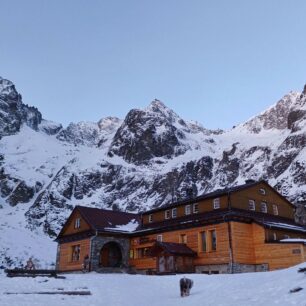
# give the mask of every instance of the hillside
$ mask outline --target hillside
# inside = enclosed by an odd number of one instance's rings
[[[0,229],[2,234],[0,238],[0,252],[2,264],[6,265],[20,263],[31,254],[37,256],[37,249],[47,249],[53,244],[53,251],[48,252],[50,260],[55,257],[55,244],[51,243],[49,237],[54,238],[75,205],[82,205],[134,212],[160,206],[168,202],[198,195],[218,189],[243,183],[247,179],[264,179],[296,204],[306,202],[306,86],[302,93],[290,92],[267,110],[228,131],[216,130],[209,130],[197,123],[184,120],[160,101],[154,100],[144,109],[133,109],[122,119],[111,117],[103,118],[97,122],[87,122],[71,123],[66,129],[59,123],[51,122],[43,118],[39,110],[23,103],[22,98],[11,81],[0,78]],[[300,206],[298,220],[306,223],[304,207]],[[19,243],[14,239],[20,233]]]

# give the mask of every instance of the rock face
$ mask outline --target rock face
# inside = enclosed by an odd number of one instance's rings
[[[160,101],[154,100],[146,110],[131,110],[127,115],[124,121],[116,133],[107,154],[111,156],[117,155],[123,157],[126,161],[136,164],[148,163],[154,158],[164,158],[168,159],[185,153],[190,147],[183,142],[187,139],[187,135],[191,132],[186,123]]]
[[[21,95],[17,92],[14,85],[11,81],[4,79],[0,77],[0,137],[10,135],[15,133],[19,131],[22,124],[25,124],[32,128],[32,129],[37,130],[40,123],[42,119],[41,113],[35,107],[31,107],[22,103],[22,99]]]
[[[25,207],[26,226],[32,230],[41,229],[50,236],[54,237],[75,205],[86,205],[94,207],[102,207],[116,210],[137,211],[157,207],[168,202],[175,201],[205,193],[217,189],[242,183],[247,179],[265,179],[296,204],[306,202],[306,87],[302,93],[291,92],[263,113],[228,131],[211,131],[194,122],[188,122],[182,119],[172,110],[166,107],[161,101],[155,100],[144,110],[132,109],[123,120],[112,117],[103,118],[97,123],[84,122],[72,123],[66,128],[56,123],[44,120],[37,109],[23,104],[21,96],[10,81],[0,79],[0,168],[0,208]],[[300,221],[306,223],[304,208],[300,208],[296,218]]]

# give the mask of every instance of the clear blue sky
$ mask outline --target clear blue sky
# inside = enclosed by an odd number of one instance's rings
[[[158,98],[184,118],[196,120],[209,128],[228,128],[260,112],[275,102],[290,90],[301,90],[306,80],[306,0],[213,1],[147,0],[96,1],[62,0],[30,0],[10,1],[0,0],[0,75],[13,81],[23,96],[24,102],[38,107],[45,118],[66,124],[82,120],[96,121],[103,117],[111,115],[123,118],[131,108],[144,108],[153,98]]]

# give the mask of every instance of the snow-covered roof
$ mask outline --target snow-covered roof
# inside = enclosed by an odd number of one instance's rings
[[[261,223],[265,224],[264,225],[272,227],[281,228],[281,229],[294,230],[304,232],[306,233],[306,228],[303,227],[298,225],[286,223],[278,222],[269,222],[265,221]]]

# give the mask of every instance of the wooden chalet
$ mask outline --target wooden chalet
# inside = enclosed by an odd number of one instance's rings
[[[81,270],[85,258],[89,258],[91,271],[114,271],[118,269],[128,269],[142,273],[184,273],[188,272],[207,273],[232,273],[273,270],[288,267],[306,261],[306,228],[294,222],[294,205],[264,181],[248,181],[242,185],[215,191],[192,199],[166,205],[159,208],[137,214],[76,206],[56,239],[58,243],[57,260],[57,269],[61,271],[74,271]]]

